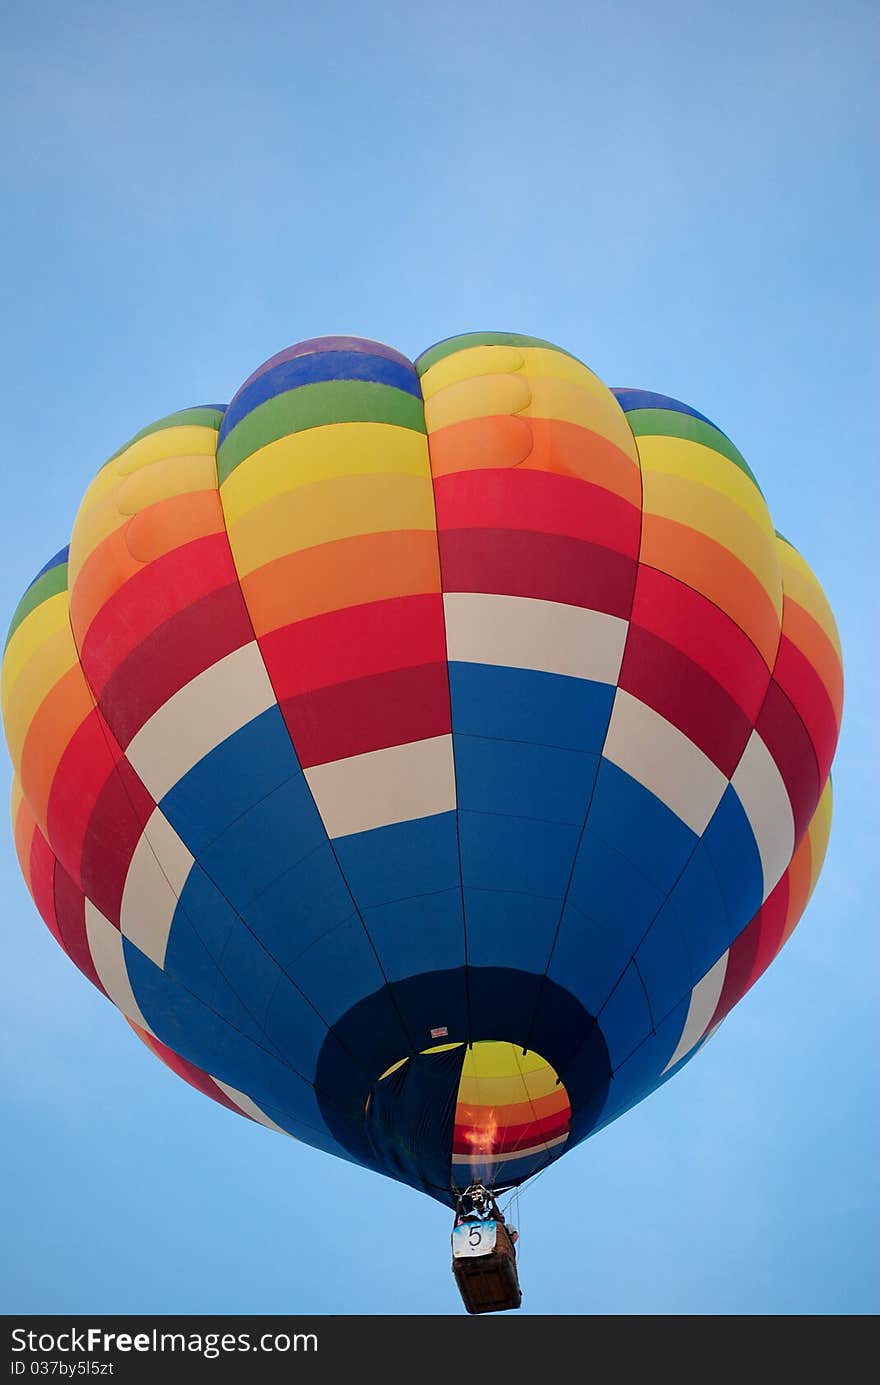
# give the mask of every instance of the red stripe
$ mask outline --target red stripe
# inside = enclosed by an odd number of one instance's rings
[[[105,604],[90,625],[81,648],[81,663],[96,695],[100,695],[109,678],[126,657],[166,620],[210,592],[237,581],[226,532],[194,540],[149,563],[118,590]]]
[[[540,1120],[514,1126],[499,1126],[491,1135],[488,1126],[454,1126],[453,1153],[491,1156],[527,1148],[531,1145],[548,1142],[570,1131],[570,1110]],[[468,1132],[473,1136],[469,1140]]]
[[[301,765],[305,768],[375,750],[450,733],[451,725],[447,667],[445,661],[385,673],[336,685],[286,700],[280,706]]]
[[[47,808],[47,833],[50,846],[70,874],[81,883],[81,863],[83,843],[91,814],[103,787],[113,770],[115,756],[122,756],[98,710],[94,709],[76,730],[64,751],[52,781]]]
[[[758,913],[730,946],[722,990],[707,1030],[717,1025],[742,998],[749,986],[759,941],[761,923],[759,909]]]
[[[528,469],[506,468],[455,472],[435,480],[437,523],[439,531],[474,528],[520,530],[565,536],[595,543],[633,557],[638,553],[641,511],[613,491],[576,477]]]
[[[321,688],[397,669],[445,661],[445,629],[441,594],[437,593],[389,599],[346,608],[296,622],[262,637],[259,644],[279,702]]]
[[[83,845],[81,875],[84,891],[110,922],[119,925],[122,894],[131,859],[147,822],[155,807],[155,803],[128,762],[120,760],[99,794],[88,824]]]
[[[822,784],[827,779],[838,739],[838,724],[831,698],[817,671],[799,648],[783,632],[774,669],[774,678],[795,707],[807,730],[815,752]]]
[[[120,745],[124,747],[158,709],[191,680],[224,657],[254,639],[253,631],[238,582],[209,593],[167,620],[139,644],[118,667],[105,684],[100,700],[101,708]]]
[[[655,634],[631,623],[618,685],[652,708],[680,730],[711,759],[728,778],[733,774],[751,733],[752,723],[719,683],[701,667]]]
[[[471,529],[439,532],[443,591],[496,593],[550,600],[608,613],[626,619],[630,613],[636,574],[636,561],[602,546],[563,536],[531,533],[523,530]]]
[[[787,869],[755,917],[759,920],[758,940],[751,972],[745,990],[747,991],[759,978],[775,959],[782,945],[790,904],[790,871]]]
[[[85,898],[82,891],[58,862],[55,872],[55,912],[63,947],[75,964],[94,985],[105,994],[92,960],[87,939],[85,921]]]
[[[756,727],[778,768],[790,798],[794,820],[796,846],[809,825],[819,798],[821,788],[816,757],[804,724],[790,701],[774,679],[770,682],[762,709],[757,720]]]
[[[769,682],[768,669],[761,655],[748,637],[732,619],[703,595],[679,580],[648,566],[639,566],[632,617],[634,623],[660,637],[705,670],[734,699],[753,725],[759,711]]]
[[[144,1042],[157,1057],[172,1071],[196,1089],[216,1101],[223,1106],[241,1116],[247,1116],[217,1085],[209,1075],[192,1063],[182,1057],[153,1036],[143,1034]]]
[[[33,899],[42,918],[60,946],[64,947],[55,912],[54,885],[56,858],[39,828],[35,826],[30,851],[30,885]]]

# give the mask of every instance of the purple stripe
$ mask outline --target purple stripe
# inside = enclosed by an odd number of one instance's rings
[[[373,340],[347,336],[324,336],[303,341],[285,349],[263,363],[244,383],[237,392],[239,394],[253,382],[267,371],[294,358],[317,352],[336,351],[361,352],[400,363],[413,370],[415,366],[403,354],[384,344]]]

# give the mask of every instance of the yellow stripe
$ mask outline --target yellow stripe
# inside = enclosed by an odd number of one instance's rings
[[[115,468],[118,477],[126,477],[141,468],[168,458],[202,456],[216,457],[218,433],[215,429],[203,426],[183,425],[154,431],[133,444],[117,457],[111,465]]]
[[[635,440],[624,415],[613,395],[602,385],[601,391],[585,388],[583,383],[550,377],[529,377],[516,374],[479,377],[465,380],[439,392],[425,407],[426,425],[430,434],[442,428],[474,418],[513,414],[528,418],[554,419],[579,425],[598,433],[614,443],[637,463],[638,459]]]
[[[815,574],[805,560],[787,541],[777,538],[777,543],[782,569],[783,586],[786,594],[801,605],[816,620],[831,642],[842,663],[842,652],[839,634],[833,613],[823,590]]]
[[[68,587],[72,591],[87,560],[105,539],[129,522],[130,516],[120,513],[115,490],[104,495],[98,504],[80,509],[73,526],[68,563]]]
[[[25,738],[36,714],[48,694],[77,661],[77,653],[69,626],[48,638],[21,670],[14,682],[4,689],[3,708],[3,720],[10,756],[14,765],[19,767]]]
[[[10,691],[25,666],[41,648],[61,629],[66,629],[70,638],[68,592],[63,591],[56,594],[33,609],[21,623],[11,638],[4,654],[2,668],[2,694],[4,706]]]
[[[13,773],[10,796],[10,814],[14,832],[17,828],[17,824],[18,814],[24,799],[23,789],[17,773]]]
[[[131,446],[103,466],[89,485],[81,501],[78,518],[84,517],[91,508],[97,505],[125,479],[141,468],[163,460],[200,456],[216,458],[217,431],[205,427],[183,426],[158,431],[147,436]]]
[[[530,1050],[524,1056],[521,1049],[506,1041],[477,1041],[468,1050],[463,1066],[463,1074],[469,1076],[509,1076],[517,1073],[538,1071],[550,1068],[541,1056]]]
[[[568,355],[545,348],[483,345],[456,352],[442,359],[429,369],[421,379],[422,396],[425,401],[431,399],[441,390],[467,379],[492,375],[521,373],[530,377],[549,377],[569,381],[599,392],[607,392],[606,387],[589,368]]]
[[[157,503],[176,496],[217,489],[216,463],[213,456],[190,455],[165,458],[139,470],[122,480],[117,491],[117,502],[120,513],[129,516],[137,514]]]
[[[278,557],[350,536],[398,530],[435,530],[433,487],[428,477],[393,474],[371,474],[366,476],[333,478],[278,497],[245,514],[229,531],[237,570],[240,578]]]
[[[643,473],[660,472],[676,475],[713,488],[741,507],[773,540],[774,532],[769,512],[760,491],[743,470],[722,454],[702,444],[688,440],[655,435],[641,437],[638,442]]]
[[[228,526],[234,524],[241,516],[283,493],[327,479],[375,473],[403,474],[430,477],[430,465],[426,437],[412,430],[383,423],[354,422],[327,425],[288,435],[259,449],[232,471],[221,487],[221,497]]]
[[[723,545],[750,569],[767,592],[780,619],[782,608],[782,580],[772,530],[755,522],[743,509],[714,488],[681,476],[659,471],[643,472],[644,513],[670,519],[689,526]]]
[[[532,397],[529,381],[520,375],[502,374],[465,379],[437,393],[425,406],[425,422],[429,434],[451,425],[475,418],[522,413],[530,404]]]
[[[833,805],[833,794],[830,778],[826,783],[809,826],[808,832],[811,854],[811,875],[810,894],[814,888],[823,865],[830,837]]]
[[[503,1106],[546,1097],[556,1090],[556,1074],[547,1066],[541,1070],[512,1075],[488,1077],[463,1074],[460,1083],[458,1101],[468,1105]]]

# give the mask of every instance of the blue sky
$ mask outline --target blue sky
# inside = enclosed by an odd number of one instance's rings
[[[547,337],[578,355],[610,385],[651,388],[688,401],[730,434],[758,476],[776,523],[813,564],[837,614],[844,647],[847,694],[829,859],[808,913],[783,954],[693,1063],[647,1102],[568,1155],[521,1197],[523,1311],[539,1314],[847,1314],[880,1310],[877,1009],[877,471],[870,402],[877,380],[876,25],[868,2],[612,3],[351,3],[44,2],[4,9],[2,287],[3,479],[0,608],[9,617],[26,583],[67,538],[80,496],[100,463],[140,426],[185,405],[226,400],[261,361],[293,341],[331,332],[375,336],[412,356],[448,334],[496,328]],[[410,1191],[237,1119],[171,1077],[65,958],[35,914],[6,832],[0,834],[2,1059],[7,1255],[0,1276],[0,1310],[9,1313],[459,1313],[449,1268],[447,1211]]]

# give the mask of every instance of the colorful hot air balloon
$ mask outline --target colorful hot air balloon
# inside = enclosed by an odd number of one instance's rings
[[[802,914],[822,863],[830,824],[829,772],[841,715],[842,675],[836,624],[815,578],[794,547],[775,533],[757,481],[728,437],[688,405],[640,390],[611,391],[571,354],[535,338],[484,332],[441,342],[412,363],[387,345],[343,336],[304,342],[273,357],[246,381],[229,406],[186,409],[147,427],[100,469],[80,506],[70,544],[39,572],[15,612],[3,662],[3,716],[15,773],[12,814],[22,870],[40,913],[64,950],[162,1060],[200,1090],[253,1119],[450,1201],[466,1185],[516,1186],[640,1100],[685,1064],[776,955]]]

